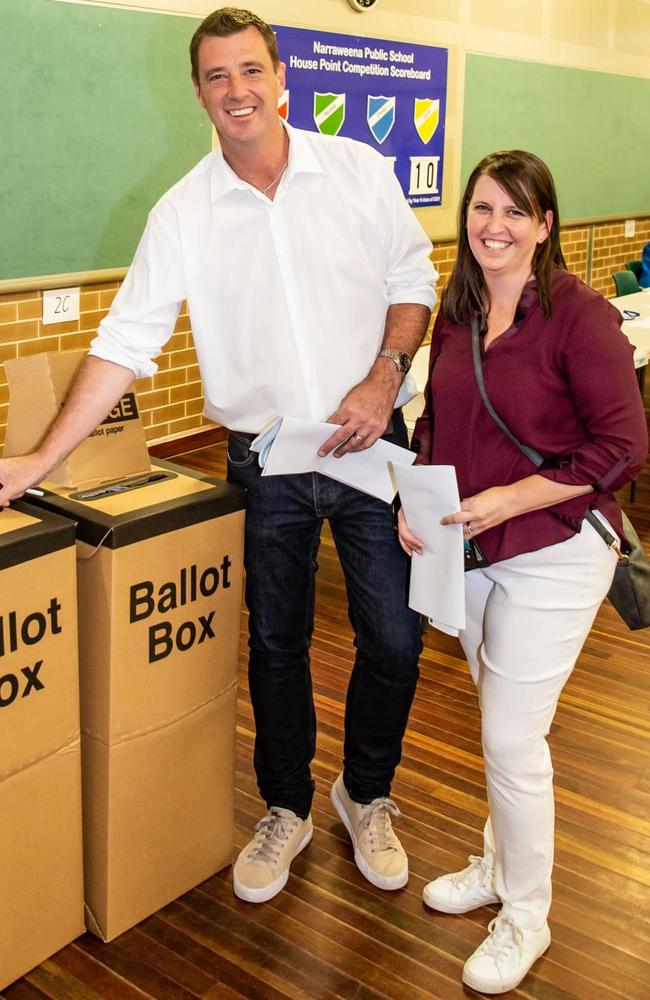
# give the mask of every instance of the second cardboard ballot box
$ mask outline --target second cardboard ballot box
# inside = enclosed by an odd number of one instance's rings
[[[65,519],[18,501],[0,515],[0,990],[73,940],[84,931],[77,630],[74,526]]]
[[[77,569],[78,575],[86,923],[87,927],[107,942],[226,865],[232,860],[235,720],[242,581],[244,503],[242,490],[165,463],[157,463],[136,489],[117,487],[70,494],[49,489],[38,503],[77,522]]]

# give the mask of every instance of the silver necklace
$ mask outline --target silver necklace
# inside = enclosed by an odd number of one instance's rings
[[[266,196],[267,194],[275,184],[279,182],[288,166],[288,157],[279,173],[269,185],[260,191]]]

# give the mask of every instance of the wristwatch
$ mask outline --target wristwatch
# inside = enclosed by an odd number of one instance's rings
[[[386,348],[379,352],[378,357],[386,357],[393,361],[398,372],[405,374],[408,372],[411,366],[411,358],[407,353],[394,348]]]

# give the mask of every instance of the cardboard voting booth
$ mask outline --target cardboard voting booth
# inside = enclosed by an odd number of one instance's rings
[[[243,568],[243,490],[159,461],[141,486],[110,492],[110,487],[73,492],[48,487],[37,503],[76,522],[79,619],[86,922],[89,930],[108,941],[231,862],[233,849],[235,716]]]
[[[0,990],[84,932],[76,583],[74,526],[70,521],[20,502],[0,513],[0,853],[2,872],[0,883]]]
[[[71,385],[86,355],[86,351],[63,351],[37,354],[5,361],[5,369],[10,391],[10,399],[4,453],[5,458],[33,451],[42,440],[64,403]],[[51,483],[63,486],[81,488],[127,476],[145,474],[151,468],[144,431],[140,421],[135,394],[130,392],[125,394],[105,419],[71,455],[51,472],[48,478]]]

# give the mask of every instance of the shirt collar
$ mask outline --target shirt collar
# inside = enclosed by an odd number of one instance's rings
[[[536,278],[532,277],[524,286],[515,313],[514,323],[519,323],[523,321],[531,309],[539,300]]]
[[[310,143],[308,133],[295,129],[282,119],[281,123],[286,130],[289,137],[289,153],[287,170],[285,174],[285,181],[290,182],[297,174],[324,173],[323,168]],[[239,177],[226,162],[220,148],[216,148],[212,153],[212,161],[210,171],[210,199],[213,203],[233,190],[251,190],[251,185]]]

